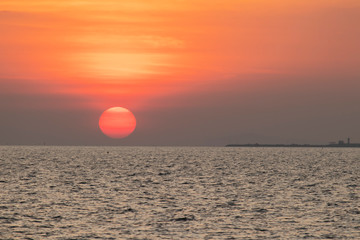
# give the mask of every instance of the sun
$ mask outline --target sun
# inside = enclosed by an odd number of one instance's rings
[[[136,119],[134,115],[128,109],[121,107],[112,107],[103,112],[99,120],[99,126],[102,132],[107,136],[111,138],[124,138],[128,136],[135,130],[136,126]]]

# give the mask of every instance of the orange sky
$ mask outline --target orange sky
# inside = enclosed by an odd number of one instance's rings
[[[185,103],[174,100],[161,102],[157,99],[171,99],[171,96],[202,92],[229,91],[235,88],[241,92],[252,91],[266,81],[267,91],[284,86],[285,79],[269,85],[268,80],[276,77],[297,79],[305,75],[317,78],[318,84],[326,81],[326,76],[345,75],[352,79],[359,75],[360,37],[360,0],[322,0],[314,1],[292,0],[221,0],[208,1],[202,0],[176,0],[172,1],[158,0],[119,1],[115,0],[66,0],[60,1],[42,0],[1,0],[0,5],[0,83],[8,95],[47,95],[72,96],[83,100],[71,104],[58,102],[51,107],[66,108],[85,108],[103,110],[111,106],[120,105],[138,111],[148,108],[162,108]],[[47,102],[39,102],[29,107],[48,108]]]

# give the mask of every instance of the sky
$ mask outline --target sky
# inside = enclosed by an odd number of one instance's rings
[[[146,145],[217,146],[233,143],[304,143],[321,144],[351,138],[351,142],[360,142],[360,27],[360,1],[356,0],[214,0],[210,1],[200,0],[125,0],[121,1],[113,0],[0,0],[0,144],[53,145]],[[115,106],[128,108],[136,117],[137,127],[131,135],[123,139],[111,139],[101,132],[98,125],[99,117],[107,109]]]

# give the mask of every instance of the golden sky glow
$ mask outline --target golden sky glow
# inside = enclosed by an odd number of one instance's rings
[[[334,65],[342,72],[354,71],[354,56],[346,53],[359,51],[357,40],[359,36],[358,23],[360,19],[358,12],[360,5],[358,0],[334,1],[286,1],[282,0],[270,1],[261,0],[251,1],[226,0],[222,1],[189,0],[167,1],[162,0],[150,1],[117,1],[113,0],[101,1],[52,1],[2,0],[0,4],[0,27],[1,31],[0,48],[0,79],[13,79],[34,81],[36,83],[53,82],[54,87],[45,90],[73,94],[87,95],[99,104],[99,108],[109,104],[121,95],[121,101],[133,102],[139,108],[150,97],[171,94],[196,85],[186,86],[188,82],[215,81],[224,81],[243,74],[296,74],[305,71],[313,72],[330,70]]]
[[[25,143],[41,142],[45,139],[53,140],[54,144],[91,143],[89,135],[93,134],[95,144],[101,144],[104,139],[98,128],[99,115],[106,109],[113,106],[125,107],[135,114],[137,121],[137,130],[125,140],[130,144],[196,144],[211,143],[227,144],[229,137],[237,141],[242,132],[244,141],[249,139],[247,133],[265,137],[252,139],[272,139],[276,143],[285,138],[292,142],[293,137],[312,140],[337,141],[345,131],[350,136],[360,136],[358,125],[360,114],[358,106],[360,82],[360,0],[352,0],[123,0],[0,0],[0,111],[5,117],[0,117],[0,142]]]

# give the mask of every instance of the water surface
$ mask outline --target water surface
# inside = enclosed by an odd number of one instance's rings
[[[360,149],[282,148],[257,148],[125,147],[32,147],[2,146],[0,150],[0,239],[306,239],[360,239]]]

